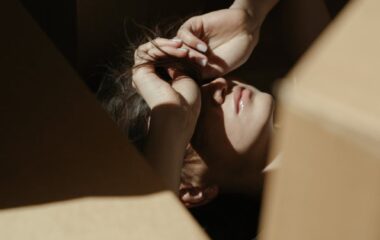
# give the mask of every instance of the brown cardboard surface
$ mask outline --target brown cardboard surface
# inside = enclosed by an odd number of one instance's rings
[[[267,187],[265,210],[265,216],[262,220],[262,235],[260,239],[360,239],[379,239],[380,233],[378,226],[380,219],[380,189],[378,185],[380,181],[380,155],[368,151],[360,145],[353,143],[354,134],[348,134],[334,132],[335,125],[320,124],[320,120],[293,109],[285,109],[286,113],[285,123],[286,127],[280,140],[283,153],[283,159],[280,167],[270,181]]]
[[[353,0],[348,5],[291,73],[280,89],[280,115],[282,126],[276,145],[283,152],[283,160],[280,168],[268,178],[262,222],[262,234],[260,239],[267,240],[281,239],[303,240],[358,239],[375,240],[380,238],[380,185],[380,110],[379,105],[380,49],[378,45],[380,41],[379,20],[380,1],[375,0]]]
[[[1,136],[0,153],[0,239],[208,239],[172,193],[165,190],[150,168],[117,128],[63,57],[37,26],[33,20],[17,1],[3,1],[1,11],[0,26],[2,30],[0,44],[2,51],[0,58],[2,73],[2,91],[0,102],[1,115],[0,122]]]
[[[378,119],[380,115],[380,107],[373,104],[378,100],[378,86],[380,59],[380,47],[377,46],[380,41],[380,32],[378,26],[379,19],[378,12],[380,8],[380,2],[371,0],[353,0],[348,5],[341,15],[334,21],[326,32],[309,52],[291,73],[289,78],[296,81],[296,87],[309,96],[313,96],[317,94],[327,101],[333,100],[337,104],[341,106],[345,105],[353,112],[363,114],[353,114],[361,116],[363,121],[371,121],[371,119]],[[373,126],[367,126],[374,134],[379,136],[379,132],[373,132]],[[351,124],[352,120],[346,117],[344,123]],[[378,126],[377,121],[372,124]]]

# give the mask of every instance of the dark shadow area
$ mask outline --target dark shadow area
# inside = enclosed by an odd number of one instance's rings
[[[190,211],[204,229],[212,239],[221,240],[252,240],[257,234],[259,220],[259,216],[261,204],[261,197],[254,198],[242,195],[232,194],[223,194],[213,201],[207,204],[206,206],[190,209]]]
[[[77,20],[76,4],[76,0],[60,0],[56,1],[42,0],[19,0],[25,7],[44,32],[45,32],[60,51],[74,67],[76,66],[77,28],[76,24]]]
[[[350,0],[324,0],[325,3],[332,18],[335,18],[339,13],[345,6],[349,1]]]

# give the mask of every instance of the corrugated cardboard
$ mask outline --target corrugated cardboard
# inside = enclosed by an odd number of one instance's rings
[[[283,158],[280,169],[272,174],[266,187],[266,200],[263,214],[261,240],[334,240],[338,239],[351,240],[357,239],[374,240],[380,239],[380,106],[380,46],[380,27],[380,2],[376,0],[351,1],[341,14],[290,74],[280,89],[280,116],[282,124],[279,137],[276,142],[276,148],[283,152]]]
[[[142,239],[207,239],[201,228],[197,225],[173,194],[163,188],[153,172],[121,133],[77,75],[23,8],[17,1],[2,1],[0,26],[2,30],[1,44],[2,48],[0,57],[2,86],[0,127],[1,131],[0,158],[0,239]]]

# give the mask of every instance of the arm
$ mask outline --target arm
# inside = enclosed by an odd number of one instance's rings
[[[174,118],[176,109],[163,106],[152,110],[149,133],[143,151],[145,157],[155,171],[161,178],[164,182],[165,186],[176,193],[178,193],[180,180],[180,174],[183,162],[186,147],[188,143],[185,139],[187,139],[186,135],[179,125],[180,119],[176,120]],[[167,116],[172,116],[171,119],[167,119]]]
[[[190,140],[193,134],[200,110],[200,91],[194,80],[173,69],[169,69],[168,72],[172,79],[170,83],[160,78],[153,63],[158,60],[164,60],[168,56],[176,58],[186,58],[192,50],[180,48],[182,43],[160,38],[152,41],[142,45],[135,51],[135,66],[132,79],[135,87],[151,109],[149,132],[143,148],[143,154],[147,160],[162,179],[167,187],[174,192],[178,192],[179,188],[180,174],[186,147]]]

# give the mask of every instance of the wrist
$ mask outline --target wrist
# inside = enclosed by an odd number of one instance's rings
[[[230,8],[239,9],[245,10],[249,15],[251,18],[255,18],[253,22],[258,22],[260,26],[264,21],[266,17],[268,14],[278,2],[280,0],[235,0],[233,4],[232,4]]]

